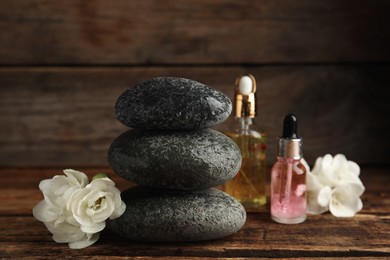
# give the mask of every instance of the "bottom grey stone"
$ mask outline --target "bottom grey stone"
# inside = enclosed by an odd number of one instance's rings
[[[242,205],[235,199],[231,196],[220,190],[213,188],[197,191],[187,191],[156,189],[145,187],[137,186],[122,192],[122,198],[127,206],[126,210],[122,216],[109,222],[110,228],[116,233],[121,236],[131,240],[142,241],[153,241],[157,242],[168,241],[174,242],[183,241],[195,241],[217,239],[230,235],[236,232],[245,224],[246,218],[246,212]]]

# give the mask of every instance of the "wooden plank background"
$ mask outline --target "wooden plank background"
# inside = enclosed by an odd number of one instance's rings
[[[289,112],[296,112],[301,120],[299,132],[304,139],[304,155],[311,164],[316,157],[329,153],[342,153],[361,164],[389,164],[390,152],[389,130],[390,95],[385,92],[390,85],[390,14],[390,2],[385,0],[362,1],[310,0],[295,1],[285,0],[240,1],[226,0],[159,1],[155,0],[134,1],[114,0],[76,1],[2,0],[0,6],[0,166],[107,166],[106,155],[110,142],[126,128],[116,121],[113,109],[117,96],[127,88],[143,80],[157,76],[177,76],[190,78],[202,82],[222,91],[233,99],[233,82],[238,75],[249,72],[257,78],[259,88],[258,99],[258,122],[269,135],[268,163],[272,162],[276,153],[276,136],[280,135],[283,116]],[[233,119],[229,119],[219,130],[231,125]]]

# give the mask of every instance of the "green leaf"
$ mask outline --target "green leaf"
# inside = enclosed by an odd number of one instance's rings
[[[104,178],[108,177],[108,175],[104,173],[97,173],[97,175],[96,173],[92,179],[93,180],[97,179]]]

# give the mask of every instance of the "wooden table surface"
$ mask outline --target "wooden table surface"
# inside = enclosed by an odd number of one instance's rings
[[[42,223],[33,218],[32,209],[43,197],[38,188],[39,181],[62,173],[62,169],[58,168],[54,169],[24,169],[6,168],[0,169],[0,258],[33,258],[37,259],[67,257],[100,259],[105,258],[120,258],[129,257],[167,259],[212,258],[245,258],[249,257],[266,258],[270,257],[287,258],[316,258],[337,259],[345,257],[369,259],[373,258],[390,259],[390,198],[389,194],[390,174],[385,167],[367,167],[362,169],[361,177],[366,188],[365,192],[362,198],[364,207],[362,211],[353,218],[337,218],[328,213],[320,215],[309,215],[307,221],[302,224],[294,225],[283,225],[275,223],[270,220],[268,207],[257,213],[249,213],[245,226],[238,232],[226,238],[212,241],[185,243],[140,243],[123,240],[108,230],[104,230],[99,241],[95,244],[87,248],[79,250],[70,250],[67,244],[58,244],[53,241],[50,234]],[[130,185],[125,181],[113,175],[111,170],[102,168],[77,168],[91,176],[98,172],[104,171],[110,174],[121,191]]]

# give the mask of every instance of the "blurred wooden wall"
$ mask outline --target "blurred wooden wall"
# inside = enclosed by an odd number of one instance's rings
[[[127,88],[154,76],[174,76],[191,78],[222,91],[232,98],[235,78],[242,73],[252,73],[258,81],[258,124],[269,134],[268,162],[273,162],[276,152],[276,136],[281,134],[282,118],[289,112],[295,112],[300,118],[299,134],[304,138],[304,156],[312,164],[316,157],[329,153],[342,153],[361,164],[389,164],[390,152],[389,132],[390,44],[390,1],[386,0],[318,0],[284,1],[270,0],[253,1],[214,0],[172,0],[166,1],[88,0],[58,1],[28,0],[1,0],[0,8],[0,166],[107,166],[106,155],[109,143],[127,128],[116,121],[113,109],[117,96]]]

